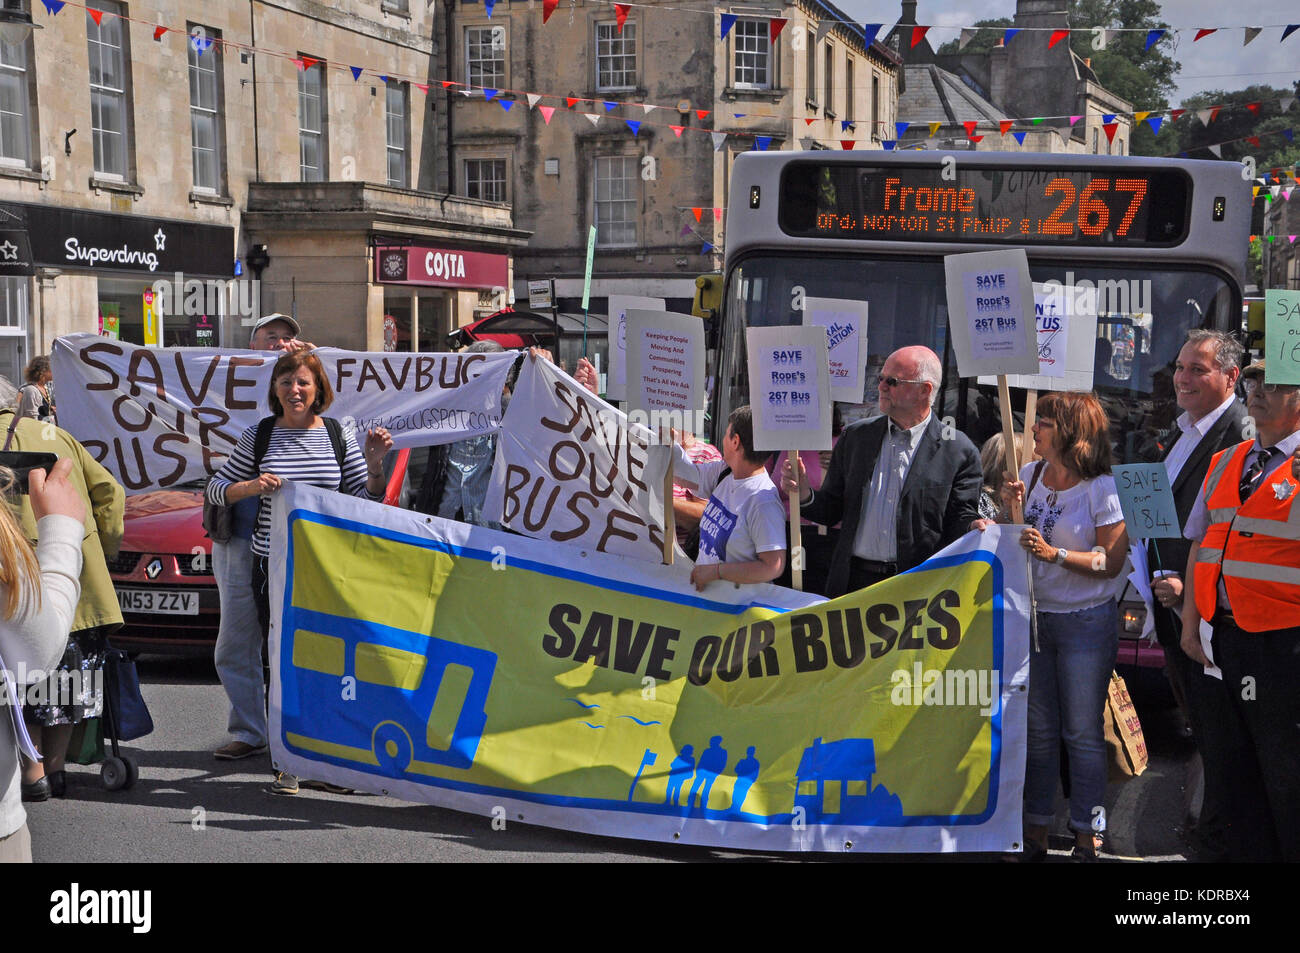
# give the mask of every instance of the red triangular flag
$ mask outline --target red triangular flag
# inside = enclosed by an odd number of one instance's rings
[[[694,216],[697,223],[701,221],[702,211],[703,211],[701,207],[693,207],[692,210]]]
[[[979,136],[971,136],[969,137],[972,142],[977,143],[981,142],[984,137],[983,134]]]
[[[580,101],[578,98],[570,97],[566,97],[566,101],[567,107],[571,109]]]
[[[1186,109],[1172,109],[1170,112],[1169,118],[1171,122],[1175,121],[1181,117],[1186,111]]]
[[[554,12],[558,4],[558,0],[543,0],[543,23],[546,23]]]
[[[928,26],[917,25],[913,26],[910,45],[913,49],[923,40],[927,32],[931,28]]]
[[[1246,106],[1247,109],[1254,114],[1257,114],[1260,108],[1261,103],[1257,101],[1255,102],[1247,103]]]
[[[166,33],[168,28],[161,26],[156,26],[153,36],[154,40],[160,40],[162,36]]]
[[[670,127],[674,132],[676,137],[680,138],[681,135],[685,127],[678,125],[671,125]]]
[[[705,110],[697,109],[695,111],[699,119],[702,121],[710,114],[710,110]]]
[[[1070,31],[1067,29],[1058,29],[1053,31],[1049,40],[1049,49],[1053,48],[1058,43],[1069,36]]]
[[[546,106],[539,106],[538,109],[542,114],[544,118],[544,121],[548,126],[556,107]]]
[[[1001,120],[999,123],[999,127],[1000,135],[1004,136],[1013,125],[1013,120]]]
[[[714,207],[713,210],[715,221],[721,221],[722,215],[722,207]],[[1294,242],[1294,235],[1293,240]]]
[[[1260,148],[1260,138],[1256,135],[1246,137],[1246,139],[1253,147]]]
[[[290,62],[294,63],[298,71],[303,71],[305,67],[303,60],[298,58],[292,58]]]
[[[621,34],[626,20],[630,11],[630,4],[625,4],[617,3],[614,5],[615,9],[617,28],[618,33]]]
[[[774,43],[788,21],[786,18],[772,18],[769,22],[769,34],[770,42]]]
[[[92,18],[98,27],[101,23],[103,12],[99,10],[87,7],[86,11],[91,18]]]
[[[304,69],[310,69],[320,61],[318,59],[302,55],[301,60]]]
[[[1217,118],[1217,116],[1223,107],[1222,105],[1216,105],[1211,108],[1211,112],[1210,119],[1212,121]]]
[[[810,125],[816,121],[816,117],[806,117],[804,121],[805,121],[806,125]]]
[[[855,140],[841,140],[840,143],[843,150],[851,150],[855,144]]]
[[[1118,122],[1106,123],[1102,127],[1105,132],[1109,143],[1112,143],[1118,127]]]
[[[1217,28],[1202,28],[1197,31],[1194,42],[1198,41],[1202,38],[1211,34],[1217,31]]]
[[[964,121],[963,124],[967,133],[968,137],[973,136],[974,132],[978,125],[978,121]]]
[[[441,85],[443,89],[447,89],[454,85],[454,81],[440,81],[440,85]]]
[[[429,84],[423,84],[415,83],[414,85],[423,93],[427,95],[429,88]]]

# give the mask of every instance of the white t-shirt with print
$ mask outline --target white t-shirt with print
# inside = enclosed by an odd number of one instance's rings
[[[785,517],[776,486],[765,469],[739,481],[730,473],[719,484],[718,477],[726,465],[723,461],[698,464],[700,481],[695,495],[709,498],[700,522],[700,544],[697,564],[734,563],[756,561],[759,553],[786,549]]]
[[[1081,482],[1070,489],[1055,492],[1045,486],[1041,478],[1026,499],[1024,510],[1026,523],[1037,528],[1050,545],[1074,552],[1090,552],[1097,543],[1096,527],[1112,525],[1124,519],[1112,475],[1104,475]],[[1097,606],[1115,597],[1124,582],[1124,573],[1113,579],[1085,576],[1064,567],[1030,556],[1034,574],[1035,597],[1039,611],[1072,612]],[[1038,463],[1031,463],[1022,468],[1019,478],[1028,486]]]

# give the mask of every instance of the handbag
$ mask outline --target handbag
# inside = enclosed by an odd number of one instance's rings
[[[101,762],[105,759],[103,717],[85,718],[75,725],[68,744],[66,758],[67,762],[82,765],[88,765]]]
[[[132,741],[150,734],[154,729],[154,724],[141,692],[137,668],[126,652],[119,649],[110,649],[107,654],[105,664],[107,683],[106,688],[113,711],[115,735],[119,741]]]
[[[1104,735],[1108,750],[1109,779],[1114,782],[1142,775],[1148,764],[1148,754],[1140,721],[1123,679],[1118,673],[1112,672],[1108,687],[1108,692],[1104,715]]]

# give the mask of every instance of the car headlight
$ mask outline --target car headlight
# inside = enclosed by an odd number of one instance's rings
[[[1140,635],[1143,630],[1146,619],[1146,610],[1144,606],[1138,605],[1121,605],[1120,616],[1122,632]]]

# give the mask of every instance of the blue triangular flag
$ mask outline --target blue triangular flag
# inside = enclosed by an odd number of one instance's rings
[[[379,74],[379,79],[386,84],[387,84],[391,81],[387,75]]]
[[[1288,142],[1293,142],[1293,130],[1288,128],[1280,131],[1283,136],[1285,137]]]
[[[745,118],[745,114],[738,113],[734,113],[733,116],[736,119],[740,119]]]
[[[505,111],[509,111],[514,104],[514,100],[506,99],[497,100]]]
[[[1289,24],[1284,29],[1280,42],[1285,40],[1294,32],[1300,28],[1300,24]],[[58,6],[62,6],[61,2]],[[48,1],[46,6],[49,6]]]
[[[895,124],[898,138],[901,138],[905,131],[906,131],[910,124],[909,122],[896,122]]]
[[[880,23],[863,24],[864,46],[869,47],[876,38],[879,31],[884,25]]]
[[[726,36],[733,26],[737,19],[737,15],[731,14],[722,14],[720,22],[720,39],[725,40]]]
[[[618,106],[618,102],[607,101],[603,101],[606,112],[610,112]]]
[[[359,67],[351,66],[350,69],[355,81],[359,80],[364,68]]]
[[[50,15],[56,15],[65,5],[64,0],[43,0],[43,3]]]
[[[755,138],[755,148],[761,151],[766,151],[772,141],[772,137],[759,136]]]
[[[1116,114],[1103,114],[1103,124],[1110,124],[1116,121]]]
[[[638,134],[641,121],[625,119],[625,123],[632,129],[634,136]]]
[[[492,16],[496,0],[484,0],[485,6],[486,11],[489,18]]]
[[[849,128],[852,123],[852,120],[845,119],[847,120],[841,120],[840,124],[841,126],[841,132],[847,132]]]
[[[714,246],[711,243],[705,242],[702,247],[701,254],[707,254],[712,251]]]
[[[1004,46],[1009,44],[1011,40],[1020,30],[1019,28],[1009,28],[1005,30],[1004,37]]]
[[[1154,133],[1158,134],[1165,117],[1161,116],[1149,116],[1146,121]]]
[[[883,140],[882,143],[883,148],[887,151],[891,151],[895,148],[896,140]]]
[[[1188,153],[1185,151],[1183,151],[1178,154],[1182,158],[1188,158]]]
[[[1163,29],[1152,29],[1147,32],[1145,44],[1144,48],[1144,52],[1148,50],[1167,32]]]
[[[1027,136],[1027,131],[1023,131],[1017,132],[1013,131],[1012,134],[1016,140],[1018,144],[1023,145],[1026,134]]]
[[[484,88],[484,95],[485,101],[490,101],[496,97],[500,91],[496,89]]]

